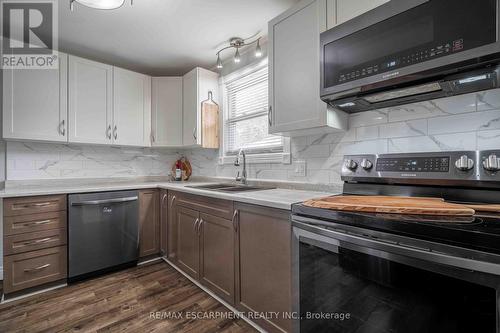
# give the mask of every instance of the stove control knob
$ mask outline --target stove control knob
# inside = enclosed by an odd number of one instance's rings
[[[467,156],[468,155],[462,155],[455,163],[456,168],[461,171],[468,171],[474,168],[474,161]]]
[[[361,163],[361,167],[365,170],[369,170],[373,168],[373,164],[370,160],[366,159],[363,159]]]
[[[499,171],[500,171],[500,159],[494,154],[490,154],[483,162],[483,166],[485,170],[494,172]]]
[[[359,164],[355,161],[351,159],[345,161],[345,167],[350,170],[353,171],[355,171],[357,169],[358,165]]]

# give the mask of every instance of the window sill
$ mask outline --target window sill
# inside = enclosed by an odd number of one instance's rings
[[[291,164],[291,154],[284,152],[282,153],[278,153],[256,154],[252,154],[246,155],[246,163],[249,164]],[[219,158],[219,165],[225,165],[234,164],[236,156],[223,156]]]

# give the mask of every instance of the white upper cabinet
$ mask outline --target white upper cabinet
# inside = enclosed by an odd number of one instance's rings
[[[327,0],[303,0],[291,9],[269,22],[269,96],[270,106],[269,113],[270,133],[279,134],[287,136],[298,136],[316,133],[343,130],[347,129],[347,115],[341,111],[330,109],[320,98],[320,54],[319,39],[320,33],[326,30],[327,20]]]
[[[104,64],[73,56],[69,56],[69,141],[76,143],[111,144],[113,139],[112,134],[113,81],[113,67],[109,65]]]
[[[113,69],[113,128],[112,132],[113,140],[113,144],[127,146],[150,146],[151,120],[151,77],[142,74],[115,67]]]
[[[349,0],[329,0],[329,13],[328,28],[334,27],[334,25],[343,23],[383,4],[389,2],[389,0],[355,0],[357,1]],[[331,15],[335,15],[333,19],[331,19]]]
[[[183,77],[152,77],[152,121],[151,138],[152,146],[159,147],[179,147],[183,145]]]
[[[78,143],[103,144],[110,144],[128,146],[150,146],[151,112],[151,80],[149,76],[70,55],[69,60],[69,142]]]
[[[66,142],[68,138],[67,103],[67,91],[68,55],[59,52],[59,69],[33,69],[3,70],[3,138],[11,139],[40,140],[58,142]]]
[[[199,146],[202,144],[201,127],[201,104],[203,101],[208,99],[209,92],[211,91],[213,95],[213,99],[217,101],[219,95],[218,74],[202,68],[196,68],[183,76],[183,146]]]

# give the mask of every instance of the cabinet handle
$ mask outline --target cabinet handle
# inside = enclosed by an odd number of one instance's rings
[[[194,229],[196,233],[198,233],[197,229],[199,221],[199,218],[197,218],[194,223]]]
[[[268,118],[269,126],[272,126],[272,106],[269,106],[268,114]]]
[[[49,267],[50,266],[52,265],[50,264],[44,264],[46,265],[39,266],[34,268],[24,269],[24,272],[33,272],[41,270]]]
[[[30,241],[22,243],[21,245],[15,246],[13,247],[20,248],[18,247],[30,246],[45,243],[49,242],[55,239],[52,238],[50,237],[46,238],[37,240]]]
[[[109,125],[106,131],[106,136],[110,141],[111,139],[111,125]]]
[[[43,220],[34,222],[23,223],[22,226],[29,227],[29,226],[40,225],[48,224],[52,222],[52,220],[48,219],[47,220]]]
[[[175,195],[173,196],[172,197],[170,204],[170,208],[172,208],[175,200],[176,200],[176,196]]]
[[[196,126],[193,130],[193,134],[194,140],[197,140],[197,135],[196,131],[197,133],[197,129]]]
[[[167,197],[167,194],[163,194],[161,201],[161,206],[163,206],[165,201]]]
[[[117,134],[117,127],[115,124],[113,131],[114,140],[117,140],[118,135]]]
[[[197,234],[200,235],[201,233],[201,228],[204,222],[204,220],[202,219],[200,219],[197,230]]]
[[[63,136],[65,136],[66,131],[65,128],[65,120],[62,120],[59,126],[59,133]]]
[[[155,140],[155,136],[152,132],[151,134],[151,142],[154,143],[155,143],[156,139]]]
[[[26,204],[22,205],[22,208],[31,208],[35,207],[37,208],[44,207],[52,205],[52,203],[50,202],[44,202],[40,203],[34,203]]]
[[[233,214],[232,220],[233,226],[235,233],[239,232],[238,231],[239,225],[239,210],[235,210]]]

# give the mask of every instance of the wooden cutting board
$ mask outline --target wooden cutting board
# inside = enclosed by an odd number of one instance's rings
[[[208,148],[219,149],[219,109],[218,105],[208,102],[202,102],[201,111],[202,135],[202,148]]]
[[[500,205],[490,204],[477,205],[471,204],[466,204],[464,206],[469,207],[467,208],[473,209],[478,212],[485,212],[500,213]]]
[[[441,199],[437,198],[396,197],[390,196],[333,196],[324,198],[306,201],[304,205],[312,207],[343,211],[378,213],[401,214],[427,215],[444,216],[474,216],[475,210],[463,205],[448,203]]]

